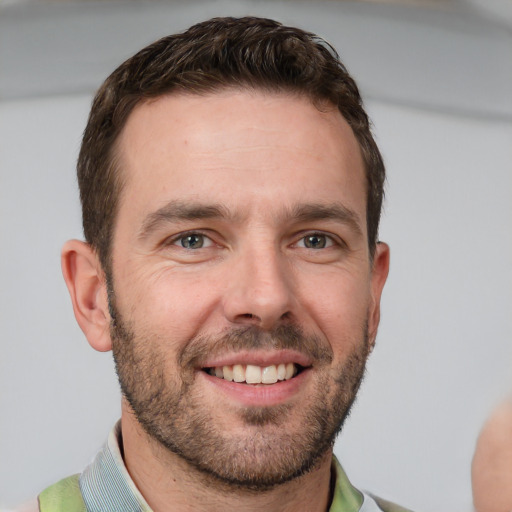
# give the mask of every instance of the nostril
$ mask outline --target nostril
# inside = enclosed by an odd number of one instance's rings
[[[236,316],[235,323],[239,323],[249,325],[259,325],[263,322],[262,321],[260,317],[252,313],[242,313]]]

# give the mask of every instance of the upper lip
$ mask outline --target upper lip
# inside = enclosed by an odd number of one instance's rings
[[[200,368],[208,368],[226,366],[231,366],[237,364],[247,364],[264,367],[281,364],[292,363],[305,367],[312,366],[313,360],[308,356],[298,351],[287,349],[276,351],[252,351],[244,350],[232,353],[215,356],[208,359],[201,363]]]

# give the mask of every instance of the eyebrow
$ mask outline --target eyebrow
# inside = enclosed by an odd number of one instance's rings
[[[329,205],[319,204],[309,204],[299,205],[293,208],[291,212],[290,217],[299,222],[312,222],[318,220],[333,220],[347,225],[356,233],[362,235],[363,233],[360,223],[359,216],[351,209],[339,203],[327,204]]]
[[[226,207],[220,204],[212,204],[208,205],[186,201],[172,200],[159,209],[146,216],[138,234],[138,239],[144,239],[163,225],[171,222],[207,219],[220,219],[234,222],[242,217],[229,211]],[[309,203],[295,206],[291,208],[284,208],[280,215],[283,220],[291,219],[295,222],[312,222],[320,220],[333,220],[347,225],[357,234],[363,234],[358,215],[351,209],[339,203],[325,204]]]
[[[206,205],[190,202],[178,201],[171,201],[158,210],[147,215],[143,222],[138,234],[138,239],[143,239],[147,237],[161,226],[170,222],[206,219],[230,219],[234,220],[233,217],[224,206],[217,204]]]

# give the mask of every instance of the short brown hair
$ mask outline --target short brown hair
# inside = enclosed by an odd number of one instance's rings
[[[84,135],[77,165],[85,237],[98,253],[105,271],[110,268],[110,250],[122,180],[116,160],[116,141],[134,107],[143,101],[177,91],[204,94],[228,87],[252,88],[275,92],[291,92],[305,95],[318,105],[327,102],[337,107],[351,127],[360,146],[365,166],[367,186],[367,219],[368,241],[372,255],[377,240],[385,176],[383,160],[371,133],[370,124],[357,87],[333,48],[318,36],[300,29],[288,27],[269,19],[247,17],[243,18],[216,18],[195,25],[182,33],[165,37],[143,49],[122,64],[108,77],[95,96]]]

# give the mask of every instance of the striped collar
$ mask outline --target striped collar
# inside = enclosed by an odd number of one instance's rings
[[[119,420],[112,430],[104,446],[92,462],[79,477],[79,484],[88,512],[120,511],[127,512],[153,512],[135,485],[128,472],[124,463],[121,451],[122,441],[121,424]],[[380,510],[367,507],[369,498],[352,486],[339,462],[333,456],[333,473],[336,477],[333,498],[329,512],[359,512],[365,510]]]
[[[83,498],[86,504],[88,512],[120,511],[127,512],[153,512],[135,485],[128,472],[124,463],[120,448],[122,444],[121,421],[118,421],[110,433],[106,443],[90,465],[86,467],[80,476],[79,483]]]

